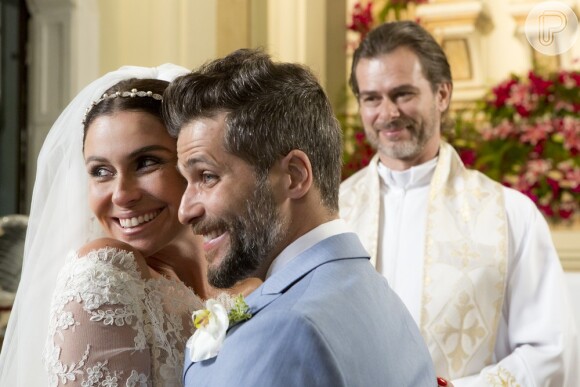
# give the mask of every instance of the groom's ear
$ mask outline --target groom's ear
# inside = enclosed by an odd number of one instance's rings
[[[287,188],[287,197],[294,199],[302,198],[310,189],[313,183],[312,168],[309,158],[302,150],[291,150],[281,161],[281,166],[283,170],[289,178]]]

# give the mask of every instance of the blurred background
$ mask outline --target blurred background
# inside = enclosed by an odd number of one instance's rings
[[[542,2],[533,0],[125,0],[0,0],[0,218],[4,218],[5,228],[16,227],[18,232],[0,232],[22,245],[24,217],[5,216],[28,213],[34,180],[37,156],[47,132],[62,110],[80,89],[103,74],[124,65],[155,66],[169,61],[190,68],[243,47],[264,47],[275,59],[305,63],[316,73],[331,99],[345,133],[344,178],[365,165],[372,154],[362,135],[355,101],[346,86],[352,52],[366,32],[378,23],[396,19],[416,20],[434,34],[449,56],[455,85],[452,104],[453,115],[456,121],[455,131],[446,135],[449,141],[458,148],[465,163],[530,196],[550,222],[554,239],[565,269],[571,273],[580,274],[580,39],[559,55],[545,55],[533,49],[525,35],[526,19],[533,7]],[[578,15],[580,0],[560,1],[573,10],[572,19]],[[18,260],[20,249],[11,249],[12,260]]]

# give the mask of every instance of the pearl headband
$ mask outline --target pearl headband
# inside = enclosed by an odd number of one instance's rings
[[[118,97],[123,98],[146,97],[152,98],[161,101],[162,99],[162,95],[154,93],[150,91],[139,91],[136,89],[131,89],[131,91],[118,91],[114,93],[110,94],[105,94],[99,99],[93,102],[86,110],[82,123],[85,124],[87,116],[94,107],[103,101],[110,99],[113,99]]]

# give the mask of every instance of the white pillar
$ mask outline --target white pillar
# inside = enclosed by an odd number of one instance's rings
[[[268,51],[276,58],[283,61],[298,62],[309,66],[318,77],[331,99],[334,103],[343,97],[339,94],[343,91],[346,81],[346,0],[268,0]]]
[[[26,204],[29,209],[36,170],[36,160],[43,142],[50,128],[63,109],[79,90],[98,76],[98,14],[95,0],[26,0],[30,12],[28,65],[29,69],[28,112],[27,187]]]

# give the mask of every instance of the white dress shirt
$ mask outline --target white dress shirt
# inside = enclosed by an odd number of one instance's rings
[[[349,228],[344,220],[340,219],[337,219],[321,224],[297,239],[285,248],[273,261],[266,275],[266,280],[276,272],[297,256],[321,241],[332,236],[348,232],[352,232]]]

